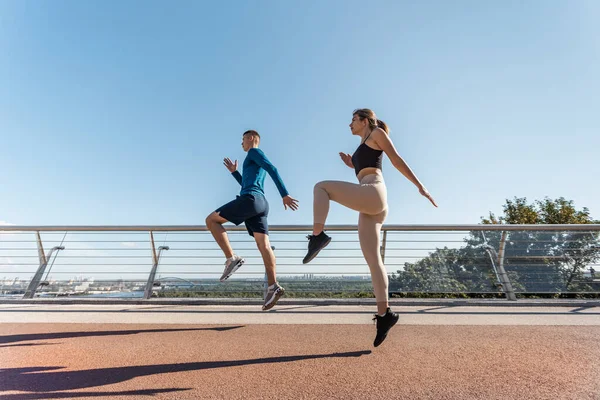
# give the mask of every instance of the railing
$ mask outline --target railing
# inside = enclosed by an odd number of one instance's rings
[[[130,297],[260,297],[264,290],[264,269],[260,254],[243,227],[227,227],[234,250],[248,261],[226,284],[218,282],[225,259],[205,226],[0,226],[0,296],[30,298],[43,296]],[[600,230],[600,225],[387,225],[382,228],[381,251],[390,278],[389,295],[420,296],[428,294],[502,297],[513,301],[519,296],[531,294],[542,295],[572,294],[598,296],[600,292]],[[352,225],[327,226],[334,241],[310,264],[302,265],[307,242],[304,236],[310,233],[311,226],[270,226],[270,241],[276,253],[278,280],[285,286],[289,297],[372,297],[369,269],[363,258],[358,241],[357,227]]]

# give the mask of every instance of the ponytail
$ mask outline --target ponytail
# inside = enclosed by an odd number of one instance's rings
[[[387,125],[384,121],[377,119],[377,127],[381,128],[383,130],[389,135],[389,129]]]

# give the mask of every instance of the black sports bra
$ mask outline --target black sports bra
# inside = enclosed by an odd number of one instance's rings
[[[377,150],[370,147],[366,145],[366,141],[370,135],[361,143],[352,156],[352,162],[354,166],[356,175],[358,175],[362,169],[371,167],[375,168],[382,169],[383,150]]]

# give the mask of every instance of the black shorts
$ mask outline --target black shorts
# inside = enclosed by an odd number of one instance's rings
[[[268,235],[268,224],[267,220],[269,209],[269,204],[264,196],[257,194],[244,194],[236,197],[236,199],[218,208],[215,212],[219,213],[221,217],[236,225],[236,226],[244,222],[249,234],[253,237],[255,232]]]

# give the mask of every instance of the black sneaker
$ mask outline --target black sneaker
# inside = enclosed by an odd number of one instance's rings
[[[374,321],[376,319],[377,333],[376,337],[374,341],[374,347],[378,347],[385,339],[387,335],[389,330],[397,323],[399,319],[399,315],[392,312],[388,307],[384,316],[375,315]]]
[[[303,260],[303,264],[306,264],[313,260],[323,248],[324,248],[331,242],[331,238],[322,231],[319,235],[310,235],[306,237],[309,239],[308,248],[308,252]]]

